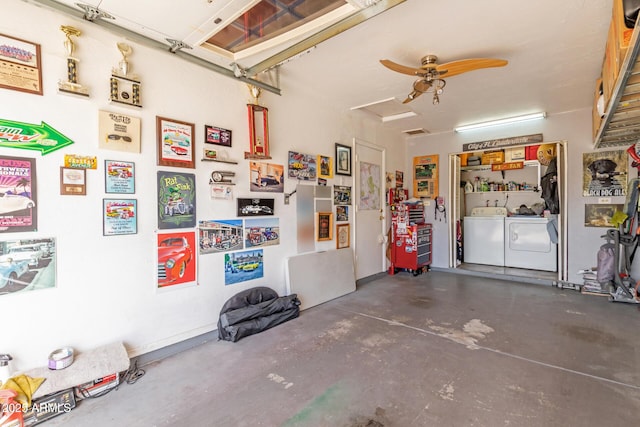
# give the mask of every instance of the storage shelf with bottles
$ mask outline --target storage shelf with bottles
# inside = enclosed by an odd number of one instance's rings
[[[496,171],[492,171],[492,165],[464,166],[460,168],[462,174],[461,180],[470,183],[471,189],[467,184],[465,190],[465,194],[480,193],[521,193],[525,192],[532,193],[539,191],[541,174],[540,167],[540,163],[536,160],[524,161],[522,169],[512,169]],[[498,179],[499,175],[502,179]]]

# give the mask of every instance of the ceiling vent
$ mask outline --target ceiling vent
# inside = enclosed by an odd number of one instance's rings
[[[425,129],[421,128],[419,128],[415,129],[404,130],[401,132],[405,134],[408,136],[415,136],[423,134],[429,134],[430,132]]]
[[[363,111],[376,116],[383,122],[394,121],[417,116],[418,114],[414,112],[411,108],[405,105],[395,97],[386,99],[354,107],[350,107],[352,111],[358,110]]]

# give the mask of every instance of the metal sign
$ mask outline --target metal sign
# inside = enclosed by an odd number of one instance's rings
[[[540,143],[543,141],[543,134],[535,134],[523,136],[499,139],[463,144],[463,151],[479,151],[487,149],[495,149],[508,146],[521,145]]]
[[[5,147],[35,150],[40,151],[43,155],[75,143],[73,141],[43,121],[39,125],[0,119],[0,147]]]

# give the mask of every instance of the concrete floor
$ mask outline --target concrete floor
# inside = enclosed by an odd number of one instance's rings
[[[356,292],[302,312],[299,318],[235,343],[210,342],[145,367],[146,374],[133,385],[125,384],[103,397],[81,401],[74,410],[44,423],[48,426],[240,426],[408,427],[413,426],[631,426],[640,423],[640,385],[639,306],[607,302],[607,298],[545,286],[432,271],[416,277],[404,272],[359,285]]]

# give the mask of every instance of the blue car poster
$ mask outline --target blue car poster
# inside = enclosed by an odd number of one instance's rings
[[[264,277],[263,266],[263,249],[239,252],[225,253],[224,257],[225,263],[225,286]]]

